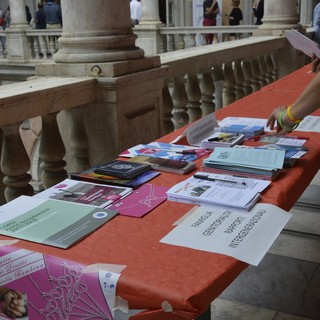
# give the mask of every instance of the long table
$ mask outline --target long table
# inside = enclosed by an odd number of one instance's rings
[[[121,274],[117,287],[117,296],[128,302],[129,308],[145,310],[131,317],[132,320],[164,320],[193,319],[206,312],[212,302],[248,265],[231,257],[223,255],[163,244],[158,241],[173,229],[173,223],[180,218],[193,207],[192,205],[166,201],[142,218],[133,218],[122,216],[118,216],[79,243],[67,250],[42,245],[25,241],[18,241],[14,246],[53,256],[78,262],[87,265],[99,263],[122,265],[127,266]],[[222,119],[228,116],[235,116],[267,118],[273,108],[280,105],[287,105],[293,102],[314,75],[309,72],[311,66],[306,66],[293,73],[234,103],[216,112],[217,119]],[[309,152],[284,174],[274,181],[262,196],[261,201],[274,204],[286,210],[290,209],[306,188],[319,169],[320,147],[320,133],[302,133],[309,138],[306,144]],[[190,176],[166,173],[162,173],[151,182],[156,185],[170,186]],[[168,142],[182,133],[185,128],[176,131],[158,140]],[[202,159],[196,162],[199,170]],[[0,240],[7,240],[7,237],[1,236]]]

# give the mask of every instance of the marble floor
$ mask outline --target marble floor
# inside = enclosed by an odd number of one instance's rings
[[[315,320],[310,318],[301,317],[280,312],[266,308],[251,305],[242,303],[234,302],[228,300],[220,299],[216,299],[211,305],[211,320]]]
[[[282,233],[278,237],[258,267],[249,266],[211,305],[211,320],[320,320],[320,298],[319,294],[320,280],[320,170],[291,211],[292,217]]]

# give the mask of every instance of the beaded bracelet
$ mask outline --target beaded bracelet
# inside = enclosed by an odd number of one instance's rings
[[[291,121],[297,124],[301,122],[304,119],[298,119],[293,116],[291,109],[292,105],[289,105],[287,109],[287,113],[288,117],[290,120]]]
[[[283,121],[283,119],[282,119],[285,113],[287,113],[287,110],[284,110],[279,116],[279,118],[277,120],[280,125],[283,129],[284,126]],[[292,128],[292,130],[296,129],[301,121],[301,119],[299,122],[295,123],[295,124]]]

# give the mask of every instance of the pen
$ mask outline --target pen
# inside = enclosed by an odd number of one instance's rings
[[[194,174],[193,177],[198,179],[210,181],[219,181],[232,183],[246,185],[246,182],[240,182],[232,180],[223,179],[217,178],[212,178],[208,175],[198,174]]]

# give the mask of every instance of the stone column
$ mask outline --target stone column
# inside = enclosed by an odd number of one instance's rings
[[[158,0],[141,0],[142,9],[141,20],[139,25],[135,26],[134,31],[138,36],[137,45],[144,48],[146,55],[151,56],[158,54],[161,50],[161,42],[162,40],[159,31],[159,27],[163,25],[160,20],[159,13],[159,7]]]
[[[312,25],[313,15],[313,10],[314,6],[312,1],[308,0],[300,0],[300,24],[304,27],[308,27]]]
[[[27,21],[26,17],[25,0],[9,0],[10,10],[11,19],[11,23],[10,27],[24,27],[28,24]]]
[[[25,0],[9,0],[10,11],[11,21],[10,27],[6,29],[7,45],[7,58],[11,61],[16,63],[19,62],[26,63],[30,58],[31,54],[26,35],[25,34],[25,30],[32,27],[27,24],[25,4]]]
[[[161,24],[161,22],[159,16],[159,7],[158,0],[141,0],[142,9],[141,20],[140,25],[147,24],[153,24],[151,25]]]
[[[59,40],[61,48],[54,58],[55,62],[81,62],[104,62],[130,60],[142,58],[144,54],[143,50],[135,46],[136,35],[134,35],[131,28],[129,0],[90,0],[90,6],[87,1],[71,0],[65,0],[61,2],[63,21],[63,31],[62,36]]]
[[[137,37],[131,27],[129,0],[61,0],[63,24],[63,33],[59,39],[60,49],[54,57],[54,62],[36,64],[36,75],[46,77],[50,76],[59,77],[92,77],[96,79],[94,89],[95,98],[92,103],[79,106],[74,112],[77,117],[61,112],[58,117],[59,128],[66,147],[66,154],[67,168],[69,172],[82,170],[83,163],[88,163],[92,166],[114,159],[122,151],[137,144],[153,141],[162,135],[162,91],[166,68],[161,67],[160,56],[145,57],[142,49],[135,45]],[[150,11],[149,19],[157,17],[158,12]]]
[[[264,0],[264,16],[262,20],[263,24],[259,28],[258,34],[269,35],[283,35],[284,30],[295,28],[299,27],[298,21],[297,6],[297,1],[291,0],[281,0],[283,1],[275,0]]]

